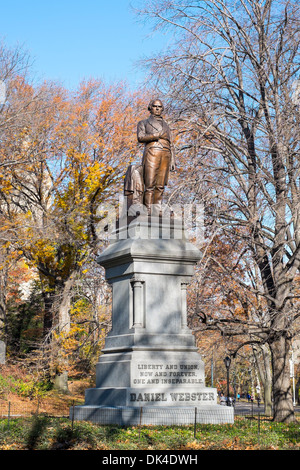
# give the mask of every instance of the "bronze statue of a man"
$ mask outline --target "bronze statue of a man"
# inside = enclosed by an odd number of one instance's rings
[[[169,127],[162,117],[164,107],[160,100],[152,100],[149,104],[148,109],[150,112],[150,117],[139,122],[137,128],[137,136],[138,142],[145,144],[142,163],[143,167],[144,189],[144,204],[150,213],[152,205],[161,206],[162,199],[164,188],[168,181],[169,171],[175,170],[175,156],[174,147],[171,134]]]

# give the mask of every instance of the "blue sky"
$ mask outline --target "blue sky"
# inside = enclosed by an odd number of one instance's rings
[[[161,35],[151,35],[151,27],[149,23],[143,24],[132,10],[131,5],[135,6],[141,4],[136,0],[33,0],[0,0],[0,37],[8,47],[12,47],[18,44],[23,46],[30,54],[34,61],[33,68],[39,79],[59,80],[65,87],[72,89],[76,87],[81,80],[91,77],[103,79],[107,82],[125,80],[134,88],[144,79],[144,73],[140,68],[136,68],[137,61],[145,56],[149,56],[165,47],[168,41],[167,37]]]

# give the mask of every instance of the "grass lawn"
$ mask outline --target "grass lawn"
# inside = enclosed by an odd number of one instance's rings
[[[300,450],[300,421],[290,424],[275,423],[270,420],[249,419],[242,417],[237,417],[234,424],[210,425],[197,424],[196,433],[193,426],[156,426],[130,427],[104,426],[76,420],[73,424],[69,419],[38,415],[30,417],[5,419],[0,419],[0,450],[124,450],[146,450],[151,451],[160,450],[164,451],[171,450],[189,451],[206,450]]]

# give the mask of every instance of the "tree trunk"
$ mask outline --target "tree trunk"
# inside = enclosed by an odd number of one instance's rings
[[[264,391],[264,399],[265,413],[268,417],[272,415],[272,379],[271,364],[270,353],[269,348],[267,351],[267,346],[263,345],[262,347],[262,351],[264,363],[264,367],[265,371],[263,383]]]
[[[58,311],[58,331],[60,336],[59,338],[57,356],[57,363],[56,372],[54,380],[54,388],[62,393],[69,393],[68,384],[68,361],[63,345],[63,338],[69,333],[70,329],[70,315],[69,313],[71,301],[71,293],[74,280],[72,276],[65,282],[63,290],[61,302]]]
[[[7,304],[6,300],[7,292],[7,268],[5,267],[1,269],[0,278],[0,339],[6,346],[7,342]]]
[[[274,420],[287,423],[295,420],[290,378],[289,355],[291,345],[291,341],[283,334],[277,336],[270,344],[272,358],[273,378],[273,388],[274,410]]]
[[[2,290],[1,285],[0,288],[0,341],[2,341],[5,345],[7,341],[7,324],[6,305],[5,296]]]
[[[300,405],[300,396],[299,392],[300,388],[300,377],[299,377],[296,383],[295,388],[295,394],[296,400],[298,405]]]
[[[271,367],[270,354],[268,349],[266,345],[261,345],[260,349],[263,361],[261,361],[257,354],[258,354],[257,350],[255,346],[253,348],[254,355],[260,380],[263,386],[264,392],[264,411],[267,416],[272,416],[272,380]]]
[[[48,337],[52,329],[53,323],[53,305],[55,296],[53,292],[50,292],[42,290],[42,294],[44,305],[43,327],[43,334],[44,338],[47,338],[48,343],[51,339],[46,337]]]

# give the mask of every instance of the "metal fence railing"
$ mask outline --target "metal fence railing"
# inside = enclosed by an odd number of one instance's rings
[[[23,417],[41,414],[59,417],[68,417],[72,418],[72,409],[80,407],[84,404],[71,399],[64,402],[65,403],[50,404],[47,399],[38,398],[29,402],[9,400],[0,400],[0,418],[4,418],[8,416],[13,417]],[[234,417],[242,416],[250,418],[257,416],[267,419],[272,418],[272,415],[266,415],[264,405],[257,406],[255,403],[242,403],[234,406]],[[145,420],[151,413],[152,419],[155,414],[163,416],[163,411],[159,408],[146,407],[140,408],[137,407],[135,413],[139,417],[141,412]],[[190,408],[189,414],[192,414],[194,423],[194,413],[196,413],[196,420],[200,423],[209,422],[210,416],[209,411],[205,412],[199,408]],[[184,416],[187,412],[185,407],[182,411],[179,407],[173,409],[174,424],[184,424],[185,421]],[[296,418],[300,419],[300,406],[295,406],[295,412]],[[227,407],[222,407],[223,414]],[[76,412],[75,417],[76,420]]]
[[[125,411],[131,414],[130,418],[133,425],[142,429],[150,424],[153,426],[158,425],[163,425],[170,426],[170,412],[172,415],[172,425],[179,426],[188,424],[193,425],[193,433],[195,439],[201,439],[201,434],[203,431],[202,425],[209,424],[213,424],[209,412],[196,408],[191,408],[187,416],[187,410],[181,410],[177,408],[168,411],[168,419],[164,424],[164,414],[163,410],[145,407]],[[47,400],[38,399],[34,402],[28,403],[0,400],[0,420],[4,421],[3,426],[9,431],[11,422],[14,418],[45,416],[69,419],[71,429],[73,429],[80,416],[74,412],[78,405],[79,411],[81,403],[75,403],[74,400],[66,401],[63,407],[61,404],[55,409],[52,404],[50,409]],[[251,406],[240,404],[234,407],[234,424],[240,424],[241,421],[247,420],[247,428],[255,438],[258,446],[262,447],[270,444],[270,426],[273,417],[265,414],[264,406]],[[300,443],[300,426],[294,426],[291,434],[291,430],[286,427],[282,432],[280,439],[284,439],[284,433],[289,431],[289,438],[295,443]],[[111,410],[107,409],[103,411],[102,422],[97,424],[111,424]],[[119,422],[116,419],[114,425],[124,426],[124,409]],[[295,410],[297,420],[300,425],[300,410],[298,406]],[[222,416],[226,415],[225,409]],[[276,436],[277,441],[280,438]]]
[[[12,400],[0,400],[0,419],[10,417],[10,418],[23,417],[28,417],[41,414],[57,417],[69,417],[69,410],[73,403],[73,401],[68,401],[62,406],[61,404],[57,404],[57,406],[50,404],[45,400],[38,399],[30,402],[16,402]]]

